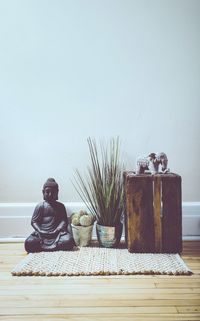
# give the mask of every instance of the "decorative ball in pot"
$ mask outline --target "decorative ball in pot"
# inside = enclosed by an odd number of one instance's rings
[[[71,216],[71,224],[73,236],[75,243],[78,246],[83,246],[81,247],[88,246],[89,246],[90,243],[92,238],[92,233],[94,221],[94,219],[93,215],[85,211],[81,210],[81,211],[77,213],[73,213]]]

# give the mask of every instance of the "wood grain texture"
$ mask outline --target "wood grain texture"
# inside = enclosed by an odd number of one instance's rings
[[[190,276],[147,275],[117,276],[101,276],[59,277],[13,277],[10,272],[11,270],[26,254],[22,243],[4,243],[0,244],[0,265],[1,269],[0,276],[0,320],[5,321],[54,321],[59,320],[90,321],[105,321],[109,320],[114,321],[141,321],[146,320],[150,321],[195,320],[200,320],[200,242],[190,242],[183,243],[183,258],[188,266],[193,269],[194,274]]]
[[[162,189],[162,184],[161,177],[159,176],[154,176],[153,181],[153,197],[154,215],[154,219],[155,239],[155,252],[162,253],[162,221],[161,212],[162,192],[161,187]]]
[[[164,176],[162,180],[162,197],[163,207],[162,230],[162,234],[163,252],[170,253],[180,253],[182,250],[182,214],[181,203],[182,205],[181,198],[181,177],[178,175],[167,175],[167,177]]]
[[[140,253],[144,252],[148,253],[153,251],[155,246],[154,241],[154,223],[153,200],[153,191],[152,180],[150,176],[138,176],[131,177],[133,176],[126,176],[125,192],[126,196],[126,230],[127,238],[126,236],[128,250],[131,252]]]
[[[150,252],[169,253],[181,253],[182,247],[182,224],[181,191],[181,176],[172,173],[166,174],[147,175],[147,174],[136,175],[131,172],[125,172],[124,175],[125,199],[125,236],[128,249],[131,252],[141,252],[146,253]]]

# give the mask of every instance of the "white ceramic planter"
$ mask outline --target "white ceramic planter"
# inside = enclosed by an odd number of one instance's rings
[[[90,244],[92,236],[92,233],[93,225],[87,226],[88,227],[82,226],[76,226],[72,224],[71,224],[73,236],[75,243],[78,246],[88,246]]]

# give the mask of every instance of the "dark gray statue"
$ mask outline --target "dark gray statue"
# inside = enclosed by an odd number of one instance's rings
[[[31,224],[35,231],[25,240],[25,250],[28,252],[52,251],[59,250],[72,250],[74,246],[74,241],[71,233],[68,229],[69,227],[67,215],[65,207],[63,204],[57,201],[58,197],[58,185],[54,178],[49,178],[46,182],[43,187],[43,195],[44,201],[38,204],[35,209],[32,217]]]

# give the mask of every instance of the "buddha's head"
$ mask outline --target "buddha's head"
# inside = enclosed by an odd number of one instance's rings
[[[48,178],[44,185],[43,186],[43,191],[42,189],[43,195],[44,200],[50,203],[51,203],[55,202],[58,198],[58,192],[59,190],[58,185],[54,178]]]

